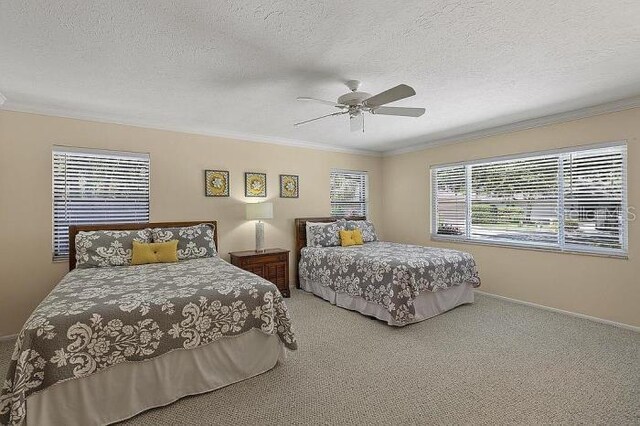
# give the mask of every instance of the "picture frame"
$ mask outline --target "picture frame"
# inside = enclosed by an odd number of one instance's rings
[[[245,172],[245,197],[267,197],[267,178],[266,173],[250,172]]]
[[[229,197],[229,178],[230,174],[229,171],[223,170],[205,170],[205,196],[210,197]]]
[[[280,177],[280,198],[299,198],[299,175],[281,174]]]

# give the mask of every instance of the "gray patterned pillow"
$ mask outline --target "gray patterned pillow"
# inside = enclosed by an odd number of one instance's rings
[[[151,230],[152,234],[153,242],[166,242],[172,240],[178,240],[177,255],[178,261],[216,256],[217,252],[214,240],[214,230],[212,224],[201,224],[188,227],[164,228],[155,228]]]
[[[328,226],[336,222],[306,222],[305,226],[306,232],[306,246],[310,247],[313,246],[312,239],[314,234],[309,232],[309,228],[316,225],[319,226]]]
[[[373,223],[367,220],[357,221],[346,221],[346,230],[353,230],[357,228],[361,230],[363,238],[363,242],[372,242],[378,240],[375,229]]]
[[[142,230],[114,230],[84,231],[78,232],[75,239],[76,251],[76,268],[86,268],[116,266],[126,266],[131,265],[133,244],[133,240],[143,243],[147,243],[151,242],[151,229],[144,229]]]
[[[345,219],[340,219],[340,220],[326,224],[312,224],[306,227],[307,237],[307,245],[310,247],[326,247],[339,246],[340,242],[339,231],[345,229]]]

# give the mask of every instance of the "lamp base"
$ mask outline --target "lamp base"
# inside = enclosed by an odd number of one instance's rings
[[[264,244],[264,223],[260,221],[259,221],[255,223],[256,231],[256,252],[263,252],[265,251]]]

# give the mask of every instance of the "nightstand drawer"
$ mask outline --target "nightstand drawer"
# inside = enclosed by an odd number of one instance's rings
[[[264,278],[271,281],[277,285],[282,285],[285,281],[285,276],[288,272],[287,267],[288,266],[286,262],[279,262],[265,265],[265,273]]]
[[[268,264],[278,262],[286,262],[288,259],[288,253],[282,254],[270,254],[244,258],[242,263],[248,266],[258,264]]]
[[[249,272],[253,273],[264,278],[266,278],[264,270],[264,265],[253,265],[249,266],[249,265],[243,268],[244,269]]]

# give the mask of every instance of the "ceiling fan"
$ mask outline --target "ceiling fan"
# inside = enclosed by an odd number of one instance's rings
[[[364,132],[364,116],[366,112],[375,115],[388,115],[412,117],[421,117],[425,112],[425,108],[391,107],[382,106],[396,101],[410,97],[416,94],[415,90],[410,86],[403,84],[399,85],[373,96],[369,93],[357,91],[362,83],[356,80],[350,80],[345,83],[351,91],[339,97],[336,102],[329,101],[310,97],[298,97],[297,101],[310,101],[325,104],[339,109],[339,111],[324,115],[316,118],[295,123],[294,126],[298,126],[329,117],[348,114],[350,121],[350,128],[352,132],[360,131]]]

